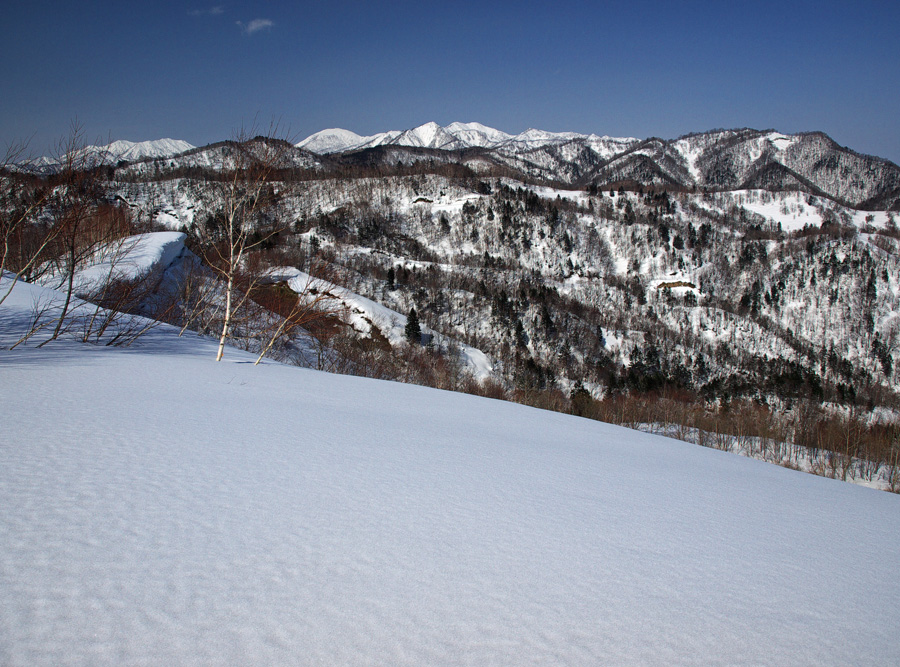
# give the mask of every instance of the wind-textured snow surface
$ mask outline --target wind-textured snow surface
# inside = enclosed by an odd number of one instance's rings
[[[270,363],[254,367],[251,356],[232,350],[216,364],[213,344],[160,327],[127,349],[61,342],[0,353],[0,665],[247,664],[362,665],[582,665],[593,664],[794,665],[899,664],[900,498],[664,438],[517,405],[405,385],[313,372]],[[32,302],[31,287],[19,284],[0,309],[0,344],[16,336]]]

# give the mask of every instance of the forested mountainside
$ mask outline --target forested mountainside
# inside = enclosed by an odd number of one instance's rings
[[[129,161],[111,155],[91,163],[106,202],[143,227],[184,231],[198,257],[226,238],[228,216],[246,210],[240,221],[259,243],[243,259],[243,271],[275,276],[284,266],[317,275],[398,316],[387,329],[359,309],[357,321],[307,327],[324,353],[311,362],[307,347],[285,344],[270,351],[282,358],[374,376],[473,390],[572,411],[623,397],[668,397],[718,411],[741,403],[774,413],[811,409],[876,421],[898,409],[900,344],[900,232],[896,224],[900,168],[886,160],[855,154],[818,133],[791,135],[751,130],[714,131],[669,141],[627,139],[530,131],[514,137],[476,124],[433,125],[368,138],[333,129],[297,144],[261,137]],[[238,183],[252,173],[240,161],[256,145],[270,147],[264,190],[251,207],[222,199],[222,184]],[[459,358],[461,348],[479,350],[488,360],[488,377],[473,387]],[[427,336],[403,344],[395,335],[413,309]],[[6,183],[53,183],[53,177],[9,171]]]

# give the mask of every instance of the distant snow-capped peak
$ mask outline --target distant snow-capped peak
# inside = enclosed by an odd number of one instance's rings
[[[133,142],[125,140],[118,140],[104,146],[88,146],[83,149],[83,154],[94,156],[104,163],[114,163],[120,161],[135,161],[148,158],[170,157],[194,149],[193,145],[185,141],[165,138],[156,140],[137,142]]]
[[[567,141],[578,138],[584,138],[586,135],[570,132],[555,133],[537,129],[530,128],[513,138],[517,140],[525,142],[543,143],[542,144]]]
[[[192,144],[182,140],[162,139],[139,142],[133,142],[125,140],[118,140],[106,145],[89,145],[74,151],[61,158],[44,156],[18,164],[19,169],[36,173],[53,173],[60,169],[63,163],[71,159],[79,166],[114,165],[122,161],[133,162],[145,159],[153,159],[173,157],[195,148]]]
[[[327,153],[345,150],[351,147],[364,143],[370,137],[364,137],[351,131],[339,128],[330,128],[318,132],[311,135],[302,141],[296,144],[297,147],[316,153]]]
[[[450,150],[464,148],[469,145],[457,137],[446,129],[434,122],[429,122],[412,129],[403,132],[389,143],[404,146],[431,148]]]
[[[451,150],[474,148],[494,149],[504,153],[515,153],[578,142],[588,147],[601,158],[607,159],[634,148],[642,140],[631,137],[615,137],[573,132],[555,132],[530,128],[515,136],[477,122],[454,122],[444,126],[432,121],[408,130],[396,130],[365,136],[343,129],[336,128],[321,130],[295,145],[314,153],[325,154],[337,153],[386,145]],[[686,136],[668,143],[684,158],[688,170],[697,178],[698,173],[696,163],[703,151],[720,140],[739,134],[735,129]],[[799,141],[798,136],[772,131],[748,137],[758,154],[765,150],[782,152]]]
[[[457,122],[449,124],[445,129],[449,133],[472,146],[488,147],[492,147],[510,139],[513,136],[503,132],[486,126],[476,122],[465,123]]]
[[[401,146],[455,150],[473,147],[490,148],[500,147],[505,144],[530,148],[555,143],[560,143],[578,138],[586,138],[590,136],[571,132],[557,133],[531,129],[518,135],[512,135],[476,122],[454,122],[446,126],[441,126],[433,121],[414,128],[402,131],[392,131],[364,137],[350,131],[341,129],[328,129],[314,134],[297,144],[297,146],[321,154],[340,152],[387,144]]]

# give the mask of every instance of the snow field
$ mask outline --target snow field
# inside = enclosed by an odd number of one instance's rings
[[[128,348],[104,348],[62,342],[0,354],[0,644],[0,663],[12,665],[182,664],[513,665],[542,664],[893,664],[900,661],[897,612],[900,512],[899,497],[803,474],[677,441],[517,405],[416,387],[302,370],[273,363],[252,366],[253,356],[232,349],[217,365],[212,343],[161,327]],[[0,310],[0,331],[5,342],[28,312],[30,290],[17,287]]]

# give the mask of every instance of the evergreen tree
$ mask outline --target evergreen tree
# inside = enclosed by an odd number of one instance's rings
[[[387,287],[389,291],[395,289],[395,272],[393,267],[390,267],[387,274]]]
[[[405,329],[405,335],[410,342],[416,344],[420,343],[421,339],[421,329],[417,313],[414,307],[409,312],[407,322]]]

